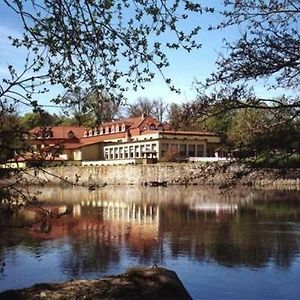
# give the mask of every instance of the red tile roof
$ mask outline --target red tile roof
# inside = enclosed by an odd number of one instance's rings
[[[53,136],[52,139],[68,139],[68,134],[71,130],[73,132],[75,137],[78,138],[82,137],[84,135],[85,129],[86,128],[75,126],[47,126],[45,127],[37,127],[31,130],[30,131],[31,134],[35,134],[44,128],[45,128],[52,131],[53,132]]]
[[[118,124],[122,125],[123,124],[130,125],[131,129],[132,128],[138,127],[141,122],[143,122],[143,120],[147,117],[143,117],[139,116],[141,117],[126,118],[112,121],[113,122],[107,122],[99,125],[98,127],[104,127],[113,125]]]
[[[162,131],[160,132],[164,134],[181,135],[195,135],[200,136],[198,135],[203,136],[218,136],[217,134],[209,132],[193,131],[175,131],[170,130],[166,131]]]

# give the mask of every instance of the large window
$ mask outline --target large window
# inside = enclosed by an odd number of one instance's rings
[[[188,145],[188,156],[191,157],[195,157],[196,156],[195,149],[195,145]]]
[[[179,156],[182,157],[186,157],[187,149],[187,145],[185,144],[180,144],[179,149]]]
[[[204,154],[204,145],[197,145],[197,157],[202,157]]]

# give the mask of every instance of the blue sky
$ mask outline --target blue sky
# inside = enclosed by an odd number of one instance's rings
[[[207,31],[206,28],[212,23],[217,23],[220,18],[216,13],[212,15],[203,15],[191,18],[185,26],[189,28],[200,24],[203,29],[200,33],[199,40],[202,45],[201,49],[188,53],[182,50],[176,51],[168,51],[170,66],[164,72],[166,77],[170,77],[174,85],[182,91],[180,95],[171,92],[158,73],[156,77],[152,82],[146,85],[144,90],[133,91],[129,90],[126,94],[129,103],[135,101],[138,97],[161,98],[167,102],[173,102],[180,103],[184,101],[193,100],[196,96],[196,92],[192,85],[195,79],[203,81],[213,72],[217,70],[215,62],[220,51],[225,51],[222,48],[224,38],[231,40],[236,40],[242,29],[235,27],[231,27],[221,31]],[[18,36],[22,30],[18,18],[9,10],[3,2],[0,2],[0,79],[7,74],[7,66],[13,62],[16,66],[20,68],[24,65],[24,61],[27,53],[24,49],[16,49],[11,46],[7,38],[8,35]],[[257,95],[261,97],[281,95],[285,92],[282,90],[268,91],[263,82],[254,82],[254,84]],[[49,101],[58,93],[63,91],[60,88],[51,86],[49,95],[43,95],[38,98],[39,102],[43,104],[49,104]],[[206,1],[211,5],[217,4],[221,1]]]

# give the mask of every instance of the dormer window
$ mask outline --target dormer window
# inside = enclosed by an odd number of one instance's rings
[[[67,134],[68,138],[70,139],[74,139],[75,136],[73,131],[71,129]],[[52,135],[53,137],[53,132]]]
[[[43,131],[41,130],[39,130],[36,135],[38,136],[36,137],[40,139],[43,138]]]

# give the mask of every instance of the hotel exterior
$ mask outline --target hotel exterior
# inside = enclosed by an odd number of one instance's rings
[[[220,146],[220,139],[218,135],[206,132],[176,131],[172,130],[169,125],[163,124],[156,119],[150,116],[142,116],[140,117],[122,119],[107,123],[102,124],[98,127],[90,129],[85,129],[78,127],[68,127],[60,126],[44,128],[36,128],[31,131],[31,135],[30,142],[32,146],[40,151],[44,151],[49,159],[58,159],[68,161],[81,162],[116,163],[137,163],[146,159],[150,162],[165,161],[174,161],[187,159],[193,157],[213,157],[217,155],[217,151]]]

